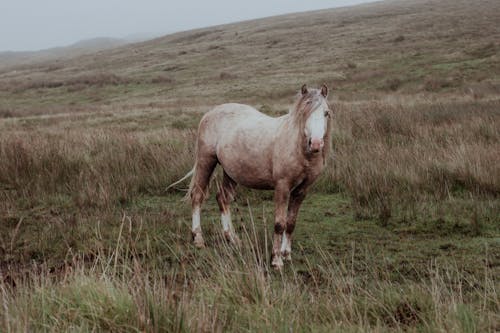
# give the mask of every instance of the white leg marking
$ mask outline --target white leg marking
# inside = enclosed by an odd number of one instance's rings
[[[201,233],[200,216],[200,208],[201,207],[197,206],[193,208],[192,223],[192,232],[195,233]]]
[[[194,207],[193,211],[192,220],[192,228],[193,242],[195,246],[199,248],[203,248],[204,246],[204,242],[201,231],[200,216],[200,207],[198,206]]]
[[[234,232],[231,220],[231,216],[230,212],[226,212],[228,213],[222,213],[221,216],[221,220],[224,232]]]
[[[228,213],[222,213],[221,216],[221,220],[223,228],[224,235],[228,241],[234,244],[239,245],[240,241],[238,237],[235,233],[231,220],[231,216],[230,212],[226,212]]]
[[[286,234],[286,232],[284,232],[282,238],[281,251],[282,253],[286,251],[288,244],[288,240]]]
[[[286,232],[284,232],[283,235],[281,247],[281,252],[284,260],[289,261],[291,260],[291,239],[288,238],[286,234]]]

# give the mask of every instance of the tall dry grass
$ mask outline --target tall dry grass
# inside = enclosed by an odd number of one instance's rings
[[[500,113],[500,101],[492,101],[480,103],[466,102],[430,103],[420,102],[413,105],[394,103],[374,102],[357,104],[338,104],[334,120],[333,155],[330,159],[330,165],[317,185],[317,189],[346,191],[360,209],[364,207],[373,208],[382,218],[391,216],[391,208],[394,204],[418,202],[426,198],[435,201],[441,201],[456,196],[472,199],[489,198],[496,201],[500,193]]]
[[[64,79],[51,79],[43,78],[31,79],[23,81],[9,80],[0,82],[0,87],[3,91],[7,91],[16,94],[25,92],[29,90],[43,89],[47,89],[65,87],[70,91],[80,90],[90,86],[98,87],[123,85],[124,84],[139,83],[139,81],[119,76],[111,73],[99,72],[94,72]]]
[[[193,131],[180,131],[173,129],[160,130],[146,133],[128,133],[116,130],[90,130],[86,129],[45,133],[13,132],[0,136],[0,187],[3,198],[16,200],[22,198],[35,202],[47,196],[60,194],[72,197],[78,207],[108,207],[128,201],[131,197],[143,193],[156,194],[163,193],[166,185],[183,176],[185,171],[192,167],[192,163],[194,135]]]
[[[332,152],[327,168],[315,186],[316,190],[324,192],[342,191],[348,194],[360,211],[367,209],[383,218],[390,218],[393,205],[416,202],[427,198],[438,202],[455,196],[473,199],[497,199],[500,193],[500,107],[499,101],[434,103],[416,99],[413,103],[375,101],[357,104],[335,103],[335,109]],[[64,194],[72,197],[79,207],[94,206],[111,206],[128,200],[139,193],[161,193],[166,186],[190,170],[193,162],[195,130],[177,123],[181,120],[175,120],[168,129],[128,133],[114,129],[73,130],[49,132],[8,131],[0,135],[0,186],[4,198],[24,197],[33,200],[51,194]]]
[[[434,262],[412,279],[393,271],[390,263],[375,267],[368,258],[354,260],[354,254],[335,258],[320,249],[317,264],[311,265],[304,271],[291,270],[280,274],[269,273],[265,249],[266,230],[256,230],[253,218],[243,234],[243,245],[241,250],[228,245],[221,234],[215,236],[215,249],[198,252],[193,248],[185,249],[173,235],[164,242],[169,245],[172,262],[153,260],[166,255],[149,248],[145,251],[136,249],[136,240],[141,237],[140,225],[124,215],[120,230],[109,249],[101,249],[89,264],[77,255],[68,258],[60,272],[34,270],[14,287],[0,279],[0,330],[7,332],[41,331],[62,332],[71,331],[158,332],[293,331],[362,331],[385,332],[389,331],[484,332],[498,330],[500,303],[486,253],[483,276],[473,276],[452,266],[444,266]]]

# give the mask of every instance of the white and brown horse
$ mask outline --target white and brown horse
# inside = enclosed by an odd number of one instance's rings
[[[221,221],[225,236],[231,242],[240,242],[232,226],[229,206],[234,196],[237,183],[253,189],[274,189],[275,215],[274,236],[272,254],[272,267],[281,268],[284,260],[291,260],[291,241],[299,208],[306,194],[307,189],[315,180],[323,169],[329,149],[331,127],[330,117],[331,113],[327,101],[328,89],[325,84],[319,89],[309,89],[303,85],[296,102],[287,115],[275,118],[266,115],[249,106],[240,104],[224,104],[216,107],[204,115],[199,124],[196,146],[196,159],[194,167],[181,181],[193,175],[188,193],[193,207],[192,220],[192,231],[194,244],[199,247],[204,246],[200,221],[200,207],[206,196],[210,179],[216,165],[220,164],[223,169],[223,180],[216,197],[221,213]]]

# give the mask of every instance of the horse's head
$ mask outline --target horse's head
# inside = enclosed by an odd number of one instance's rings
[[[298,121],[298,125],[303,129],[303,133],[306,145],[306,149],[308,153],[317,153],[323,150],[325,145],[325,137],[327,136],[329,129],[329,119],[332,114],[327,101],[328,91],[327,85],[323,85],[320,89],[308,89],[306,85],[304,84],[301,89],[299,97],[294,110],[294,115]]]

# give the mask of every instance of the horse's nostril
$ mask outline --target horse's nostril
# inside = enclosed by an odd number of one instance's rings
[[[314,152],[318,152],[323,148],[324,144],[323,140],[321,139],[311,139],[313,138],[309,139],[309,145],[308,147],[310,151]]]

